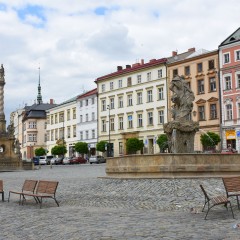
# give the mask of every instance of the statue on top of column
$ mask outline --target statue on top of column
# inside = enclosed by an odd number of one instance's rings
[[[1,65],[0,72],[0,76],[1,78],[4,77],[4,68],[2,63]]]

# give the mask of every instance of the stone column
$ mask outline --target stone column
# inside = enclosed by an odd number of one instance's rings
[[[6,124],[4,110],[4,84],[5,86],[4,70],[3,65],[1,65],[0,74],[0,132],[6,132]]]

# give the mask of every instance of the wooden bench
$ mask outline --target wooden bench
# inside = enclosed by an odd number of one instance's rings
[[[14,190],[9,191],[8,201],[8,203],[10,199],[10,195],[11,193],[16,194],[20,195],[19,204],[21,203],[21,199],[22,197],[24,198],[23,192],[24,193],[34,193],[36,187],[38,182],[38,180],[25,180],[21,191],[12,191]]]
[[[226,177],[222,178],[224,186],[225,186],[226,193],[227,197],[236,197],[238,206],[238,209],[240,209],[239,199],[240,195],[240,176],[236,177]]]
[[[2,200],[4,203],[4,195],[3,184],[3,180],[0,180],[0,192],[2,195]]]
[[[24,201],[26,196],[34,197],[34,199],[38,201],[36,202],[40,204],[40,209],[42,206],[42,202],[43,198],[50,198],[54,199],[58,207],[60,205],[56,199],[56,191],[58,186],[58,182],[56,181],[51,181],[39,180],[35,193],[22,193],[23,197],[22,205]]]

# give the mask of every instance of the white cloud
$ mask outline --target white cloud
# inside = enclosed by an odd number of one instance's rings
[[[37,95],[38,75],[39,62],[41,67],[41,80],[43,100],[47,102],[51,97],[58,103],[68,99],[82,92],[82,89],[89,90],[96,87],[94,80],[103,75],[116,71],[116,65],[132,64],[138,59],[162,58],[171,55],[171,51],[176,49],[180,52],[186,51],[189,47],[204,48],[210,50],[217,49],[218,45],[229,35],[239,27],[240,18],[239,14],[240,2],[236,0],[223,1],[215,0],[210,1],[204,0],[154,0],[148,1],[130,0],[93,0],[89,1],[85,0],[8,0],[0,9],[0,29],[1,55],[0,62],[5,66],[5,106],[6,120],[9,121],[9,113],[25,103],[32,104]]]

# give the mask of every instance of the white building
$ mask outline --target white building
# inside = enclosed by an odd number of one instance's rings
[[[77,138],[80,142],[84,142],[88,143],[89,153],[91,155],[96,155],[97,133],[97,89],[93,89],[93,90],[87,92],[79,96],[77,100]]]
[[[64,140],[66,144],[67,151],[66,156],[72,156],[74,153],[73,147],[78,140],[77,137],[77,116],[76,112],[77,102],[76,103],[78,95],[60,104],[55,107],[48,110],[47,113],[47,149],[49,153],[50,154],[51,154],[51,150],[53,147],[57,145],[57,141],[62,140],[60,141]]]
[[[167,59],[163,58],[164,59],[153,59],[146,63],[141,59],[141,63],[137,63],[132,65],[126,65],[125,70],[119,65],[116,72],[100,77],[95,80],[98,90],[98,129],[99,141],[103,140],[109,142],[112,146],[111,156],[118,156],[127,153],[125,148],[126,140],[129,138],[135,137],[143,141],[145,146],[141,153],[159,153],[159,148],[156,142],[156,140],[160,134],[163,134],[163,125],[167,120],[166,64]]]

